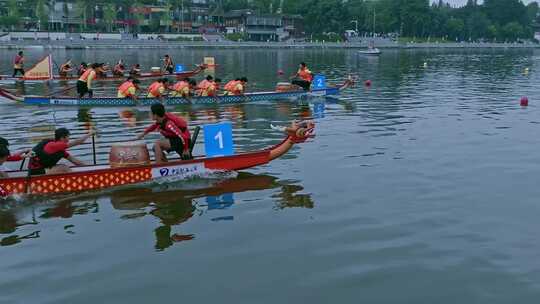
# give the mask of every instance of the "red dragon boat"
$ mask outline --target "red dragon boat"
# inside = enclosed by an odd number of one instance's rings
[[[68,173],[30,176],[26,170],[6,172],[9,177],[0,178],[0,196],[6,197],[15,194],[56,194],[80,192],[103,189],[125,185],[146,183],[166,179],[176,182],[180,180],[209,173],[213,171],[236,171],[266,164],[288,152],[295,144],[304,142],[314,134],[314,125],[311,121],[307,123],[298,124],[285,128],[286,138],[279,144],[260,151],[241,153],[230,156],[212,157],[199,156],[191,160],[179,160],[161,164],[138,165],[126,167],[118,167],[107,164],[75,167]]]
[[[16,77],[12,77],[9,75],[0,75],[0,82],[12,82],[21,81],[38,82],[53,81],[76,82],[80,76],[71,76],[65,77],[58,75],[54,75],[52,70],[52,56],[48,55],[37,62],[36,64],[26,71],[24,76]],[[177,79],[181,79],[194,76],[200,73],[207,68],[207,65],[202,64],[197,66],[194,70],[180,72],[171,74],[160,72],[143,72],[136,76],[137,78],[142,80],[146,79],[150,80],[168,76],[175,77]],[[131,75],[126,74],[122,76],[115,76],[97,77],[94,81],[122,81]]]

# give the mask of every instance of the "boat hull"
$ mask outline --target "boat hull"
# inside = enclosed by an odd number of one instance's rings
[[[169,178],[175,181],[206,174],[215,171],[228,171],[239,170],[265,164],[270,161],[270,149],[257,152],[245,153],[231,156],[210,158],[202,158],[189,161],[176,161],[158,165],[151,165],[122,168],[113,168],[107,165],[90,166],[74,168],[74,173],[44,175],[28,177],[24,171],[10,172],[14,177],[0,179],[0,188],[9,195],[18,194],[54,194],[69,193],[103,189],[119,186],[157,181]]]
[[[339,88],[330,88],[315,90],[309,92],[301,91],[279,92],[268,92],[248,93],[244,95],[232,96],[202,97],[194,97],[190,99],[179,97],[169,97],[164,99],[163,103],[167,105],[198,104],[232,104],[274,100],[293,98],[301,98],[305,96],[316,96],[339,95]],[[70,106],[136,106],[135,102],[131,99],[127,98],[104,97],[92,98],[58,97],[26,96],[22,98],[22,103],[29,105],[38,105],[45,106],[49,105]],[[161,102],[161,100],[156,98],[140,98],[137,105],[150,105],[157,102]]]

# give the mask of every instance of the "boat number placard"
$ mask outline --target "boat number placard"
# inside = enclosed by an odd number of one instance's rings
[[[313,88],[316,89],[325,89],[326,87],[326,77],[323,75],[317,74],[319,75],[315,75],[313,81]]]
[[[223,123],[204,125],[204,130],[205,152],[207,157],[226,156],[234,154],[234,146],[232,134],[232,124],[229,122],[223,122]]]
[[[184,72],[184,66],[181,64],[176,64],[175,67],[175,73],[180,73]]]
[[[171,177],[181,177],[183,178],[196,175],[205,172],[204,164],[200,163],[194,163],[196,164],[191,164],[171,166],[160,167],[156,168],[152,168],[152,178]]]

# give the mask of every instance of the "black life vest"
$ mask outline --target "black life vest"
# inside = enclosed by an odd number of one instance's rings
[[[32,149],[36,156],[31,159],[31,163],[38,168],[51,168],[57,164],[64,156],[64,151],[61,151],[51,154],[46,153],[44,150],[45,145],[50,142],[55,141],[51,139],[47,139],[42,141],[36,146]]]

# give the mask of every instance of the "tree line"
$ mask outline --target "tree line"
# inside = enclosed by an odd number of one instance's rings
[[[345,30],[357,28],[361,33],[395,33],[405,37],[428,38],[441,38],[452,40],[478,41],[482,39],[486,40],[509,41],[532,38],[538,24],[539,6],[536,1],[526,5],[520,0],[484,0],[482,4],[475,0],[469,0],[465,6],[453,7],[443,0],[433,3],[429,0],[208,0],[210,14],[221,14],[238,9],[252,9],[261,14],[293,14],[302,16],[306,35],[312,34],[333,33],[342,34]],[[128,8],[146,5],[163,5],[167,10],[156,20],[152,20],[155,24],[154,30],[171,31],[170,26],[162,26],[178,20],[179,13],[189,11],[195,5],[192,0],[111,0],[107,1],[81,0],[73,0],[70,13],[65,1],[66,14],[80,18],[81,22],[80,29],[86,30],[98,27],[106,32],[116,30],[116,20],[127,19],[142,21],[145,16],[141,13],[132,13]],[[8,0],[3,10],[3,15],[0,19],[0,25],[12,27],[20,26],[22,17],[31,17],[43,29],[47,29],[50,8],[54,1],[47,0],[27,0],[22,8],[19,0]],[[87,24],[87,20],[95,16],[97,4],[101,7],[100,24]],[[207,18],[209,23],[214,22],[220,18]]]

